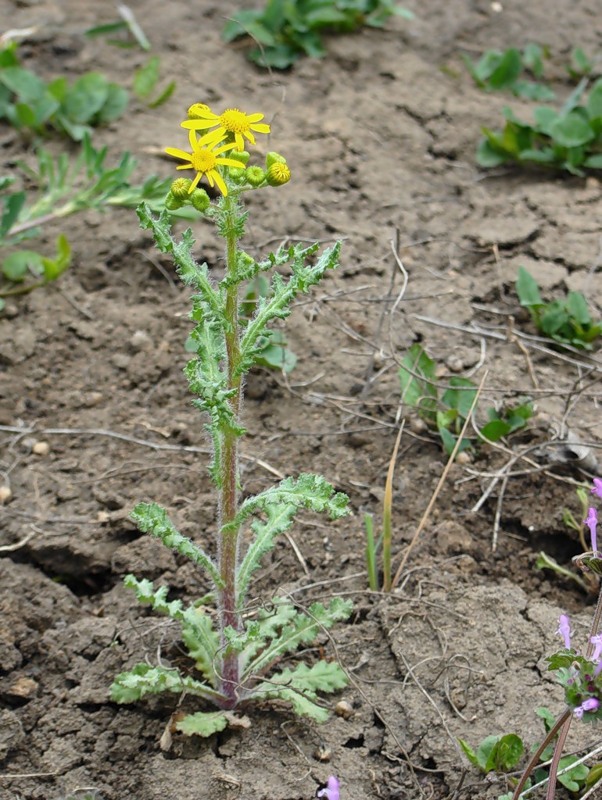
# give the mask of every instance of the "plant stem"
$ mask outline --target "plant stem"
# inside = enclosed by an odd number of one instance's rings
[[[219,568],[224,587],[220,592],[219,605],[221,618],[220,627],[222,634],[222,691],[233,707],[238,700],[239,664],[237,651],[228,645],[224,635],[225,628],[229,627],[238,632],[242,630],[240,615],[237,611],[237,589],[236,585],[239,548],[239,529],[231,524],[235,518],[238,510],[238,433],[225,425],[222,432],[221,462],[219,468],[221,479],[219,506],[220,530]],[[228,284],[225,311],[227,326],[225,340],[227,357],[228,389],[235,391],[229,400],[235,420],[239,420],[241,401],[241,378],[236,372],[240,357],[238,314],[238,283],[233,280]],[[237,210],[237,200],[227,195],[223,200],[226,234],[226,267],[229,278],[235,277],[237,264],[237,241],[235,221]]]

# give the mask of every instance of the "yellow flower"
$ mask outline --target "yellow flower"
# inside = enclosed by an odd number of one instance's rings
[[[219,156],[224,152],[232,149],[236,146],[234,142],[225,144],[214,149],[217,143],[211,135],[198,139],[194,131],[190,129],[189,138],[192,151],[191,153],[175,148],[165,148],[165,152],[172,156],[188,162],[177,167],[178,170],[189,169],[195,170],[197,174],[190,184],[188,193],[192,193],[201,179],[205,174],[211,187],[216,184],[225,197],[227,193],[227,187],[217,167],[224,166],[240,168],[240,162],[230,158]]]
[[[255,138],[252,132],[268,134],[270,130],[270,125],[260,122],[264,117],[262,113],[247,114],[235,108],[228,109],[220,115],[214,113],[202,104],[194,104],[191,108],[193,118],[182,123],[182,127],[192,130],[206,130],[217,127],[218,129],[206,135],[211,137],[211,141],[217,142],[226,139],[229,135],[234,137],[237,149],[243,151],[245,145],[243,135],[251,144],[255,145]]]

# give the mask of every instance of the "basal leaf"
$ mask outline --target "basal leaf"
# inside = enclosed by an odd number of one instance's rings
[[[229,725],[229,712],[221,711],[213,712],[198,712],[186,716],[178,720],[175,724],[176,730],[187,735],[196,735],[204,737],[208,737],[217,732],[224,730]]]
[[[586,144],[594,139],[595,135],[588,122],[578,111],[572,111],[567,114],[555,120],[549,127],[549,134],[557,143],[564,147],[571,148]]]

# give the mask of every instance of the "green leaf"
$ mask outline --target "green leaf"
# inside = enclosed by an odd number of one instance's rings
[[[146,99],[153,91],[159,79],[160,65],[160,58],[157,56],[152,56],[145,64],[134,73],[133,88],[135,94],[142,99]]]
[[[528,100],[543,102],[554,100],[556,95],[554,91],[547,86],[532,81],[518,80],[512,85],[512,90],[515,95]]]
[[[602,78],[600,78],[594,85],[590,91],[586,106],[589,118],[591,120],[602,118]]]
[[[441,401],[443,405],[456,410],[463,421],[467,418],[477,391],[474,383],[466,378],[454,376],[449,379],[449,386],[453,387],[446,390],[442,396]]]
[[[182,608],[182,602],[178,600],[167,602],[166,598],[169,590],[167,586],[163,586],[155,590],[152,581],[145,579],[140,580],[131,574],[127,574],[124,579],[124,585],[128,588],[134,590],[137,598],[140,602],[150,605],[156,611],[167,615],[174,619],[182,620],[184,616]]]
[[[94,124],[102,124],[110,122],[122,115],[126,108],[129,100],[128,94],[126,90],[114,83],[109,83],[106,100],[98,112],[94,120]]]
[[[589,767],[584,764],[579,764],[574,767],[564,774],[558,774],[558,781],[571,792],[577,792],[583,785],[589,773]],[[560,759],[558,767],[559,772],[565,769],[579,760],[576,756],[566,756]]]
[[[276,45],[276,40],[271,30],[264,24],[260,20],[260,12],[252,10],[240,10],[225,25],[222,32],[222,37],[226,43],[245,35],[268,48]]]
[[[543,58],[545,54],[544,50],[540,45],[532,43],[528,43],[523,50],[522,59],[525,67],[530,70],[535,77],[541,78],[543,74]]]
[[[19,215],[25,203],[26,196],[24,192],[16,192],[3,199],[3,207],[2,216],[0,220],[0,239],[4,238],[10,231],[14,224],[18,221]]]
[[[223,711],[217,711],[215,712],[198,712],[186,716],[176,722],[175,726],[176,730],[187,735],[196,735],[204,737],[208,737],[226,728],[230,721],[229,716],[229,712]]]
[[[564,147],[571,148],[586,144],[595,138],[595,134],[588,122],[578,111],[572,111],[562,117],[560,117],[549,127],[549,132],[555,142]]]
[[[414,344],[408,350],[401,362],[399,373],[403,401],[408,405],[418,409],[419,413],[431,424],[435,423],[437,400],[436,375],[436,365],[419,344]]]
[[[490,441],[494,442],[498,441],[511,432],[511,427],[509,423],[500,419],[493,420],[485,424],[480,430],[481,435]]]
[[[328,717],[328,710],[316,704],[317,692],[333,692],[344,688],[348,683],[347,676],[340,666],[333,662],[319,661],[310,667],[303,663],[292,669],[286,669],[270,676],[268,681],[260,683],[253,692],[253,698],[258,700],[272,698],[277,698],[290,702],[295,713],[302,716],[307,716],[318,722],[324,722]]]
[[[224,698],[210,687],[191,678],[182,676],[177,669],[170,669],[159,666],[154,667],[145,663],[138,663],[131,670],[118,674],[110,688],[110,695],[112,700],[118,703],[133,703],[148,694],[157,694],[168,692],[180,694],[184,692],[215,702]]]
[[[277,660],[287,653],[294,652],[299,646],[313,642],[320,632],[331,627],[337,622],[346,620],[351,613],[353,606],[352,602],[335,596],[331,601],[329,605],[325,606],[320,603],[313,603],[309,608],[307,614],[297,612],[289,624],[285,625],[277,636],[253,659],[248,662],[244,671],[242,682],[251,676],[265,673]]]
[[[43,273],[45,281],[49,282],[57,279],[71,264],[71,248],[67,239],[64,234],[60,234],[57,239],[56,245],[57,251],[56,259],[42,258]]]
[[[465,740],[459,739],[458,738],[458,742],[462,750],[472,765],[479,768],[479,762],[477,756],[475,752]]]
[[[148,107],[152,109],[157,108],[166,102],[171,96],[175,90],[176,86],[177,85],[175,81],[171,81],[165,88],[158,96],[154,101],[148,103]]]
[[[128,30],[127,22],[123,21],[116,21],[116,22],[98,25],[99,26],[94,26],[84,31],[84,37],[92,38],[109,34],[112,34]]]
[[[10,66],[0,69],[0,82],[18,96],[24,102],[30,104],[36,102],[39,98],[43,96],[46,90],[46,83],[32,72],[19,66]]]
[[[508,772],[516,768],[524,752],[524,745],[521,738],[515,734],[510,733],[502,736],[494,748],[493,753],[494,767],[495,771]]]
[[[491,735],[481,741],[477,749],[477,758],[479,766],[484,772],[488,772],[494,769],[494,762],[493,755],[494,749],[501,736]]]
[[[109,97],[109,82],[102,74],[95,72],[90,72],[77,79],[65,97],[62,109],[71,122],[78,124],[89,123],[101,109]]]
[[[591,324],[591,318],[586,300],[583,294],[579,292],[572,291],[568,293],[566,300],[566,307],[568,312],[573,319],[583,326],[587,326]]]
[[[590,74],[593,68],[592,63],[584,51],[581,47],[574,47],[571,53],[571,65],[568,70],[570,74],[576,77]]]
[[[507,162],[508,156],[500,150],[495,147],[489,139],[483,138],[479,143],[476,154],[476,160],[479,166],[486,168],[493,168],[501,165]]]
[[[181,617],[182,633],[182,639],[187,648],[189,654],[194,660],[197,669],[212,686],[217,687],[219,682],[219,676],[216,671],[220,641],[218,633],[213,630],[211,616],[201,607],[192,606],[185,611]]]
[[[518,277],[515,285],[521,306],[528,307],[538,307],[543,305],[541,297],[537,283],[528,271],[524,267],[520,266],[518,270]]]
[[[179,533],[169,518],[165,509],[155,503],[138,503],[130,515],[141,531],[148,533],[160,539],[166,547],[173,549],[199,566],[203,567],[213,581],[216,587],[221,588],[223,583],[216,566],[210,557],[205,553],[203,549]]]
[[[488,86],[493,89],[506,89],[512,86],[522,71],[522,63],[520,53],[516,48],[509,48],[502,56],[497,65],[489,75],[487,81]]]
[[[263,514],[266,518],[265,522],[258,519],[251,524],[254,537],[239,568],[237,580],[239,599],[239,603],[244,603],[251,576],[258,567],[264,555],[272,549],[277,536],[289,529],[298,510],[304,508],[319,513],[327,513],[332,520],[341,518],[349,513],[347,496],[337,492],[322,476],[309,473],[302,473],[296,478],[289,477],[273,487],[244,501],[231,525],[235,529],[239,528],[249,517]]]
[[[14,282],[20,282],[26,277],[29,270],[39,274],[43,271],[42,257],[39,253],[29,250],[21,250],[10,254],[2,262],[2,273],[7,280]]]

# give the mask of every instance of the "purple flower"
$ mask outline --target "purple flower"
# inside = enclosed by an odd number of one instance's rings
[[[321,789],[316,792],[316,798],[325,798],[325,800],[339,800],[339,780],[334,776],[330,776],[327,781],[326,788]]]
[[[594,662],[598,663],[602,657],[602,634],[599,634],[591,637],[590,642],[595,645],[595,649],[593,653],[591,658]]]
[[[588,515],[584,522],[589,528],[591,537],[591,542],[592,550],[595,556],[597,553],[597,538],[596,533],[597,521],[597,513],[595,508],[591,507],[588,510]]]
[[[600,706],[600,701],[595,698],[588,698],[581,704],[581,708],[582,708],[584,712],[593,712],[597,711]]]
[[[591,493],[595,495],[600,498],[602,498],[602,478],[593,478],[593,485],[591,491]]]
[[[571,638],[570,621],[567,615],[562,614],[559,618],[559,626],[557,632],[563,639],[566,650],[571,648]]]
[[[582,707],[583,706],[579,706],[574,709],[573,713],[575,718],[577,719],[581,719],[583,718],[584,710]]]

